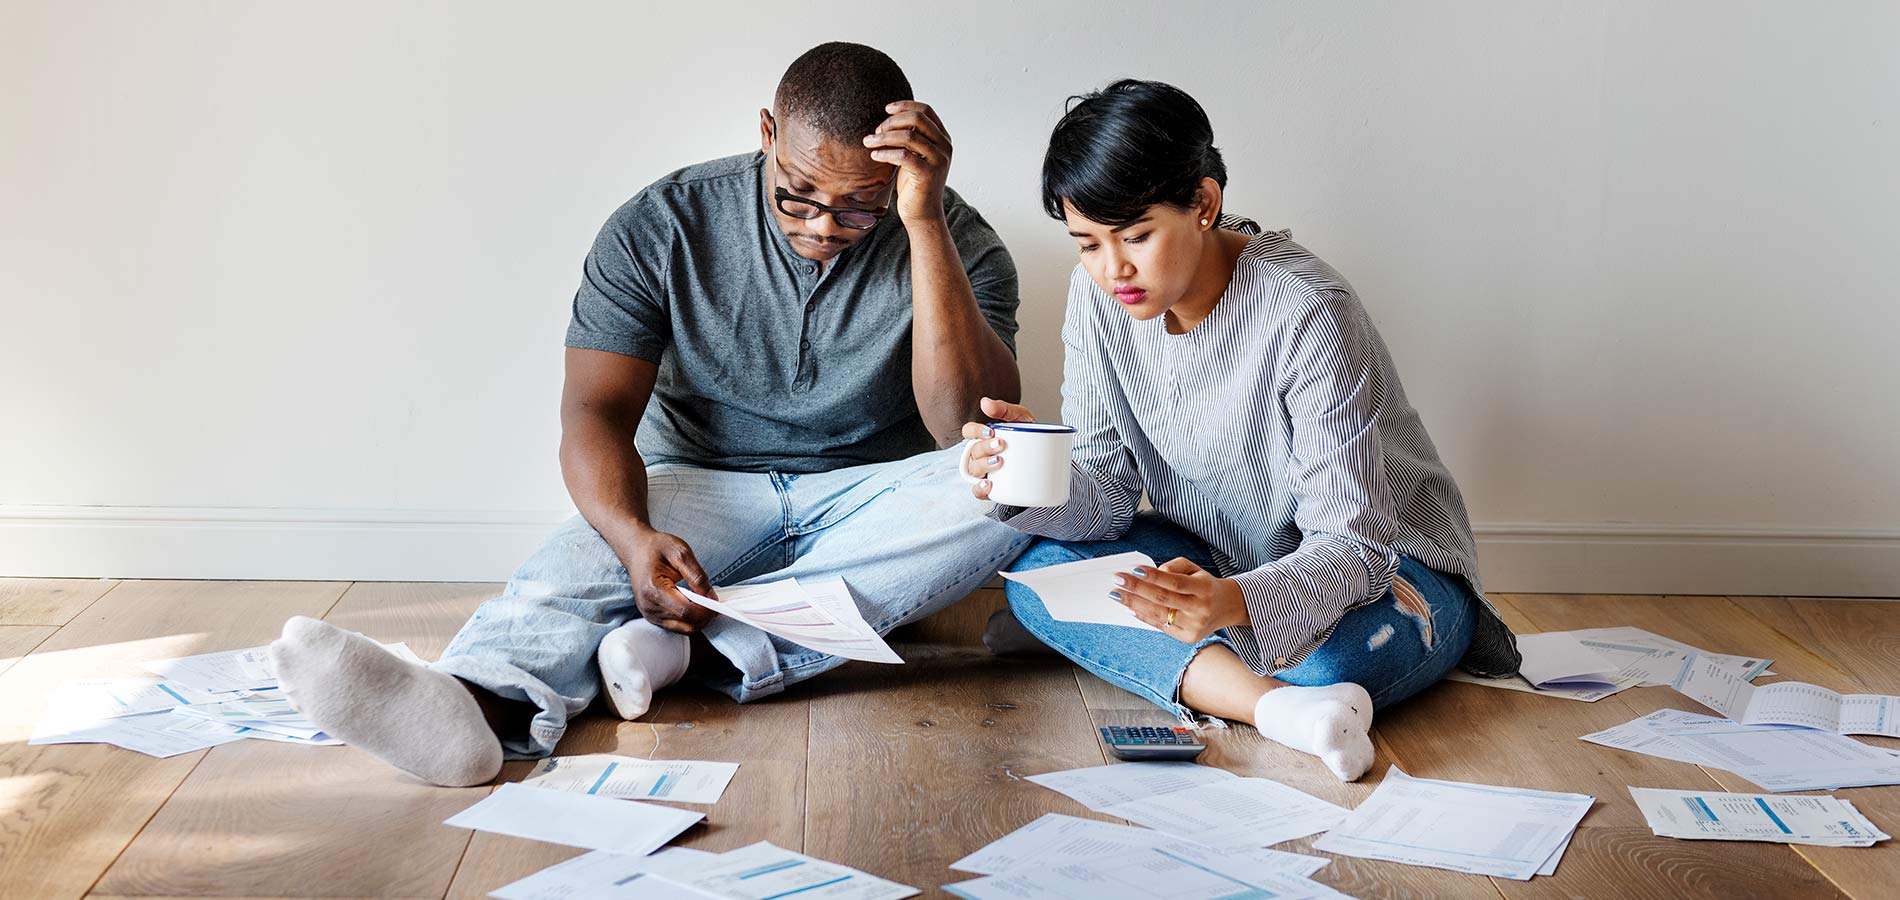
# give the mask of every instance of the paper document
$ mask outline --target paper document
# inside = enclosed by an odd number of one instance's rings
[[[1030,781],[1072,797],[1099,812],[1123,818],[1167,834],[1221,850],[1265,846],[1313,834],[1333,826],[1347,815],[1348,810],[1271,780],[1240,777],[1221,769],[1180,762],[1135,762],[1079,769],[1028,777]]]
[[[1673,686],[1676,690],[1740,723],[1753,725],[1770,724],[1792,725],[1842,734],[1871,734],[1900,738],[1900,696],[1844,694],[1803,682],[1782,682],[1758,687],[1749,682],[1741,671],[1712,660],[1692,656]]]
[[[1542,871],[1554,871],[1554,861],[1595,799],[1590,796],[1414,778],[1392,766],[1375,791],[1346,820],[1313,844],[1314,849],[1345,855],[1524,880]]]
[[[1128,762],[1028,776],[1026,780],[1065,795],[1096,811],[1106,811],[1107,807],[1183,790],[1205,784],[1233,780],[1239,777],[1225,770],[1190,762]]]
[[[301,738],[277,732],[247,728],[239,726],[240,737],[251,739],[307,746],[342,746],[343,742],[322,733],[312,738]]]
[[[1613,687],[1618,677],[1619,666],[1584,645],[1576,638],[1565,632],[1521,634],[1516,637],[1521,656],[1520,675],[1536,688],[1545,689],[1556,687]]]
[[[326,738],[318,727],[293,708],[287,699],[280,697],[251,697],[217,703],[180,708],[181,714],[257,731],[267,732],[307,742],[320,741]]]
[[[1757,658],[1705,653],[1697,648],[1629,625],[1523,635],[1518,640],[1524,655],[1523,675],[1484,679],[1456,669],[1446,676],[1450,680],[1591,703],[1634,686],[1672,685],[1692,655],[1716,659],[1750,679],[1767,673],[1771,660]],[[1573,667],[1574,658],[1563,645],[1572,641],[1609,666],[1608,677],[1592,682],[1570,679],[1546,681],[1542,687],[1533,683],[1540,678],[1551,679],[1551,669]],[[1552,645],[1559,645],[1553,656]]]
[[[739,763],[678,760],[652,760],[604,754],[550,757],[539,762],[522,783],[535,787],[626,799],[638,799],[707,804],[716,803],[739,767]]]
[[[202,691],[217,693],[275,688],[279,682],[270,663],[268,645],[234,650],[220,651],[186,657],[145,661],[140,664],[142,668],[171,680]],[[421,665],[427,665],[405,642],[380,644],[388,651],[406,661]]]
[[[73,681],[66,682],[52,692],[29,740],[29,744],[112,742],[92,739],[74,739],[75,735],[111,726],[114,719],[164,711],[196,704],[214,703],[217,697],[181,684],[158,678],[126,678]],[[146,721],[172,722],[169,717]]]
[[[1445,676],[1445,680],[1479,685],[1584,702],[1594,702],[1640,684],[1644,676],[1641,672],[1623,672],[1609,685],[1558,685],[1547,688],[1538,688],[1522,676],[1514,675],[1497,678],[1489,678],[1473,675],[1460,669],[1454,669]]]
[[[1581,737],[1584,741],[1653,756],[1729,770],[1763,788],[1774,792],[1831,789],[1876,785],[1900,784],[1900,760],[1890,751],[1833,733],[1786,725],[1744,725],[1732,721],[1673,710],[1663,710],[1613,728]]]
[[[30,739],[29,744],[105,743],[160,758],[165,758],[240,740],[246,736],[238,729],[217,723],[182,715],[178,709],[109,718],[76,727],[50,728]]]
[[[156,674],[204,691],[223,692],[275,686],[278,682],[269,660],[268,647],[254,647],[237,650],[222,651],[174,659],[154,660],[141,663],[141,667]]]
[[[1581,736],[1580,740],[1595,744],[1696,765],[1704,765],[1707,760],[1670,740],[1655,726],[1677,724],[1727,723],[1729,720],[1672,710],[1660,710],[1654,713],[1602,731]]]
[[[247,738],[316,746],[341,744],[318,730],[283,698],[269,664],[267,646],[141,663],[161,677],[108,679],[69,682],[54,691],[28,743],[107,743],[161,758]],[[404,643],[381,645],[395,655],[413,662],[422,662]]]
[[[1154,560],[1142,552],[1129,552],[1018,572],[1001,572],[1004,578],[1024,585],[1034,591],[1051,617],[1056,620],[1121,626],[1154,631],[1162,630],[1137,618],[1131,610],[1106,596],[1117,587],[1114,581],[1115,573],[1129,571],[1138,566],[1155,567]]]
[[[765,841],[705,859],[696,860],[690,867],[659,870],[654,876],[714,897],[730,900],[765,900],[795,896],[801,900],[895,900],[920,893],[917,889],[873,876],[868,873],[780,848]]]
[[[1619,626],[1574,630],[1566,633],[1575,636],[1587,646],[1610,658],[1626,662],[1641,649],[1658,649],[1676,651],[1683,659],[1692,654],[1718,660],[1726,667],[1740,671],[1746,679],[1772,674],[1769,670],[1772,660],[1760,658],[1710,653],[1688,644],[1631,626]],[[1652,686],[1666,686],[1673,683],[1675,674],[1680,667],[1679,663],[1644,684]]]
[[[67,682],[54,691],[48,702],[49,713],[83,719],[101,719],[217,702],[217,697],[184,684],[153,677]]]
[[[1004,874],[944,885],[945,891],[968,900],[1022,900],[1026,898],[1087,898],[1091,900],[1153,900],[1159,896],[1176,900],[1232,900],[1236,898],[1270,898],[1274,900],[1336,900],[1347,896],[1302,876],[1254,868],[1230,855],[1191,846],[1176,848],[1146,848],[1080,862],[1023,867]]]
[[[1192,843],[1148,829],[1052,813],[1043,816],[949,866],[953,869],[984,875],[1000,874],[1024,867],[1048,868],[1151,849],[1196,849]],[[1233,857],[1258,870],[1308,877],[1329,862],[1324,858],[1260,848],[1232,851]]]
[[[1630,788],[1630,792],[1653,832],[1660,836],[1684,839],[1763,841],[1826,846],[1867,847],[1890,838],[1847,801],[1827,796],[1779,796]]]
[[[584,848],[639,855],[651,853],[703,818],[703,814],[657,805],[525,786],[517,783],[505,783],[487,797],[445,821],[446,825]]]
[[[706,900],[706,895],[650,876],[655,871],[672,866],[692,865],[715,858],[714,854],[686,848],[665,848],[651,855],[641,856],[595,851],[578,856],[495,890],[488,895],[503,900]]]
[[[679,586],[680,593],[693,602],[800,645],[827,654],[871,662],[902,664],[902,660],[865,621],[843,579],[830,579],[803,584],[792,578],[776,582],[719,588],[717,601]]]
[[[211,747],[244,738],[239,729],[210,724],[179,713],[215,703],[218,696],[163,678],[123,678],[66,682],[53,691],[27,742],[32,745],[71,743],[105,743],[162,758]]]

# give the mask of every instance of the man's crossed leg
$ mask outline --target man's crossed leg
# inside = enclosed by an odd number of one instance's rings
[[[466,785],[493,779],[504,757],[527,758],[549,755],[572,716],[586,708],[602,685],[595,652],[614,630],[640,618],[626,571],[605,541],[578,516],[562,526],[518,571],[501,596],[482,605],[435,665],[425,668],[401,662],[369,640],[312,620],[293,618],[272,650],[285,689],[309,717],[327,732],[433,784]],[[956,470],[958,450],[954,447],[893,462],[806,475],[742,473],[664,465],[649,470],[652,525],[686,540],[715,584],[844,577],[866,619],[880,634],[938,611],[968,594],[1021,552],[1029,537],[986,517],[987,505],[971,497]],[[705,639],[722,659],[704,669],[708,683],[741,702],[769,695],[844,663],[721,616],[704,627]],[[683,638],[668,633],[622,645],[678,657],[626,660],[653,690],[685,669]],[[644,698],[622,696],[616,705],[644,709]]]

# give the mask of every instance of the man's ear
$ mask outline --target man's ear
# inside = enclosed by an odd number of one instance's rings
[[[769,109],[762,108],[759,112],[760,120],[760,151],[769,155],[772,151],[774,128],[774,120]]]

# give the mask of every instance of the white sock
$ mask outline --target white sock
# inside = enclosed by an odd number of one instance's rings
[[[1362,776],[1372,765],[1375,753],[1369,734],[1373,716],[1373,707],[1368,693],[1358,684],[1345,682],[1321,687],[1286,686],[1267,691],[1256,703],[1254,714],[1256,728],[1265,736],[1288,747],[1317,756],[1342,781],[1351,782]]]
[[[689,664],[690,642],[688,636],[667,631],[642,618],[637,618],[606,635],[598,650],[598,661],[605,689],[618,715],[629,721],[637,719],[649,710],[654,692],[678,681],[685,673]]]
[[[286,621],[281,638],[270,645],[270,654],[282,688],[293,705],[325,732],[429,783],[459,788],[489,782],[499,773],[504,755],[500,744],[471,693],[455,677],[401,660],[374,641],[314,619],[298,616]]]

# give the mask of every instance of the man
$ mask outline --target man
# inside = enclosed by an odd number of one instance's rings
[[[945,186],[952,144],[934,110],[914,101],[904,73],[884,54],[859,44],[827,43],[792,63],[760,121],[761,151],[681,169],[643,190],[611,216],[588,255],[567,338],[561,468],[579,512],[519,569],[502,596],[482,605],[433,667],[407,665],[364,638],[305,617],[290,620],[271,652],[286,692],[325,731],[429,782],[460,787],[493,779],[504,757],[546,756],[604,679],[617,712],[633,719],[693,661],[709,682],[743,703],[843,663],[692,604],[677,586],[713,596],[715,584],[845,577],[867,621],[881,633],[928,615],[968,593],[1018,554],[1028,538],[988,518],[959,477],[953,442],[984,396],[1016,400],[1021,387],[1013,352],[1018,279],[1008,253],[986,221]]]

